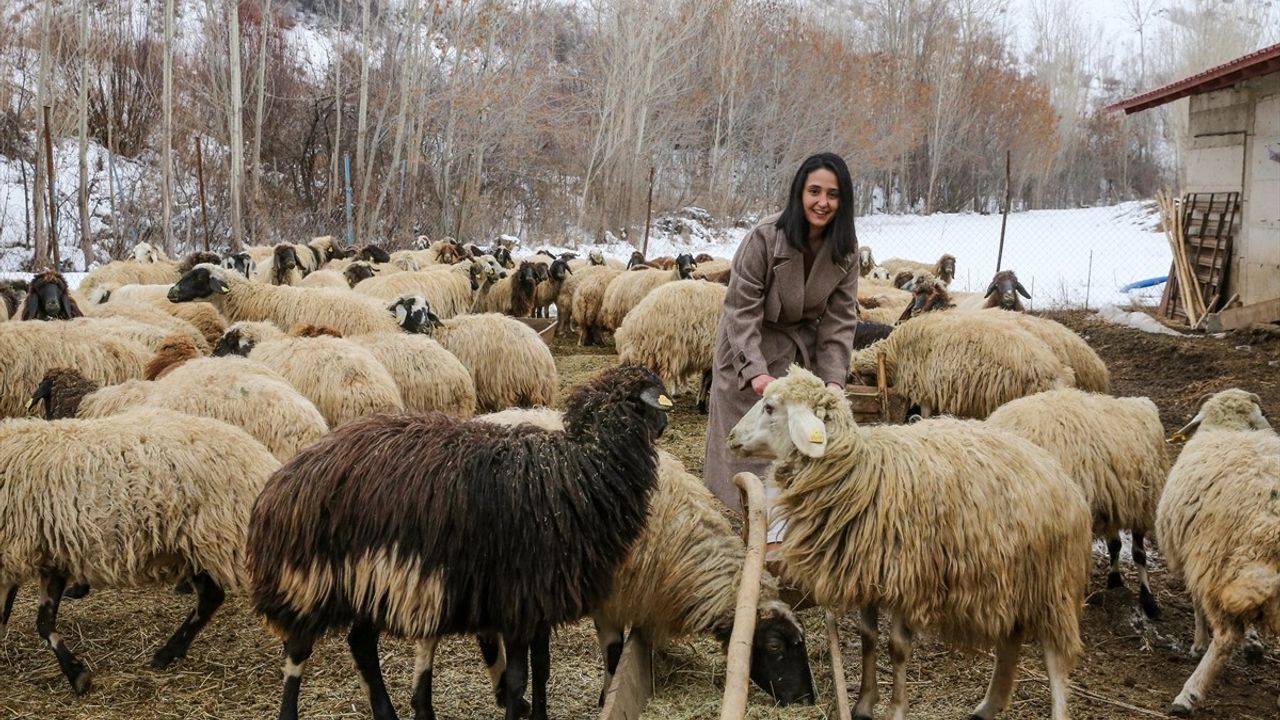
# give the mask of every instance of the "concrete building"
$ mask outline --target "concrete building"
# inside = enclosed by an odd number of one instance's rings
[[[1130,114],[1188,97],[1190,145],[1183,159],[1184,193],[1240,192],[1241,206],[1226,269],[1226,284],[1222,300],[1237,295],[1244,308],[1255,307],[1249,321],[1272,322],[1280,319],[1280,43],[1160,88],[1124,100],[1110,107]]]

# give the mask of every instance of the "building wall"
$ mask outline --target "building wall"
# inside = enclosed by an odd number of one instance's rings
[[[1191,142],[1186,158],[1187,192],[1242,192],[1242,210],[1235,239],[1227,295],[1238,293],[1243,304],[1250,304],[1280,297],[1280,162],[1272,159],[1273,152],[1280,158],[1280,72],[1275,72],[1232,88],[1190,97],[1189,114]]]

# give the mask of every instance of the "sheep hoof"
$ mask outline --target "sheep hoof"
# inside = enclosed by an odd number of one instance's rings
[[[1146,617],[1151,620],[1159,620],[1162,614],[1161,609],[1152,593],[1146,587],[1142,587],[1140,591],[1139,603]]]
[[[90,584],[85,583],[79,583],[67,587],[61,596],[66,599],[80,599],[87,596],[91,590]]]
[[[1182,717],[1184,718],[1192,716],[1192,708],[1177,702],[1175,702],[1170,709],[1170,715],[1177,717]]]
[[[185,657],[185,653],[167,648],[163,648],[154,654],[151,663],[151,667],[159,669],[168,667],[180,658]]]
[[[69,679],[73,693],[77,695],[85,695],[91,688],[92,684],[90,671],[78,662],[72,669],[75,674]]]
[[[1107,590],[1116,589],[1125,587],[1121,574],[1118,572],[1112,572],[1108,574],[1107,585]]]
[[[531,709],[530,705],[524,698],[519,698],[517,705],[517,716],[522,718],[529,716]],[[506,708],[506,694],[505,687],[500,685],[495,691],[495,695],[498,707],[502,708]]]
[[[177,594],[182,594],[184,595],[191,594],[194,590],[189,580],[183,580],[174,587],[174,592]]]

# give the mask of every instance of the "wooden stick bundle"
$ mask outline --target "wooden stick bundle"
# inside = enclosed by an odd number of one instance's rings
[[[1156,199],[1162,214],[1164,227],[1170,243],[1174,264],[1174,271],[1177,279],[1181,304],[1191,327],[1197,326],[1205,314],[1205,305],[1200,293],[1198,280],[1186,252],[1182,210],[1178,201],[1162,190],[1157,192]]]

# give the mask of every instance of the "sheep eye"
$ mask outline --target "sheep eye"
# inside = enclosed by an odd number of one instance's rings
[[[776,640],[771,640],[765,643],[765,650],[770,654],[782,654],[784,650],[783,644]]]
[[[774,406],[766,404],[764,407],[764,412],[768,415],[772,415],[774,412]]]

